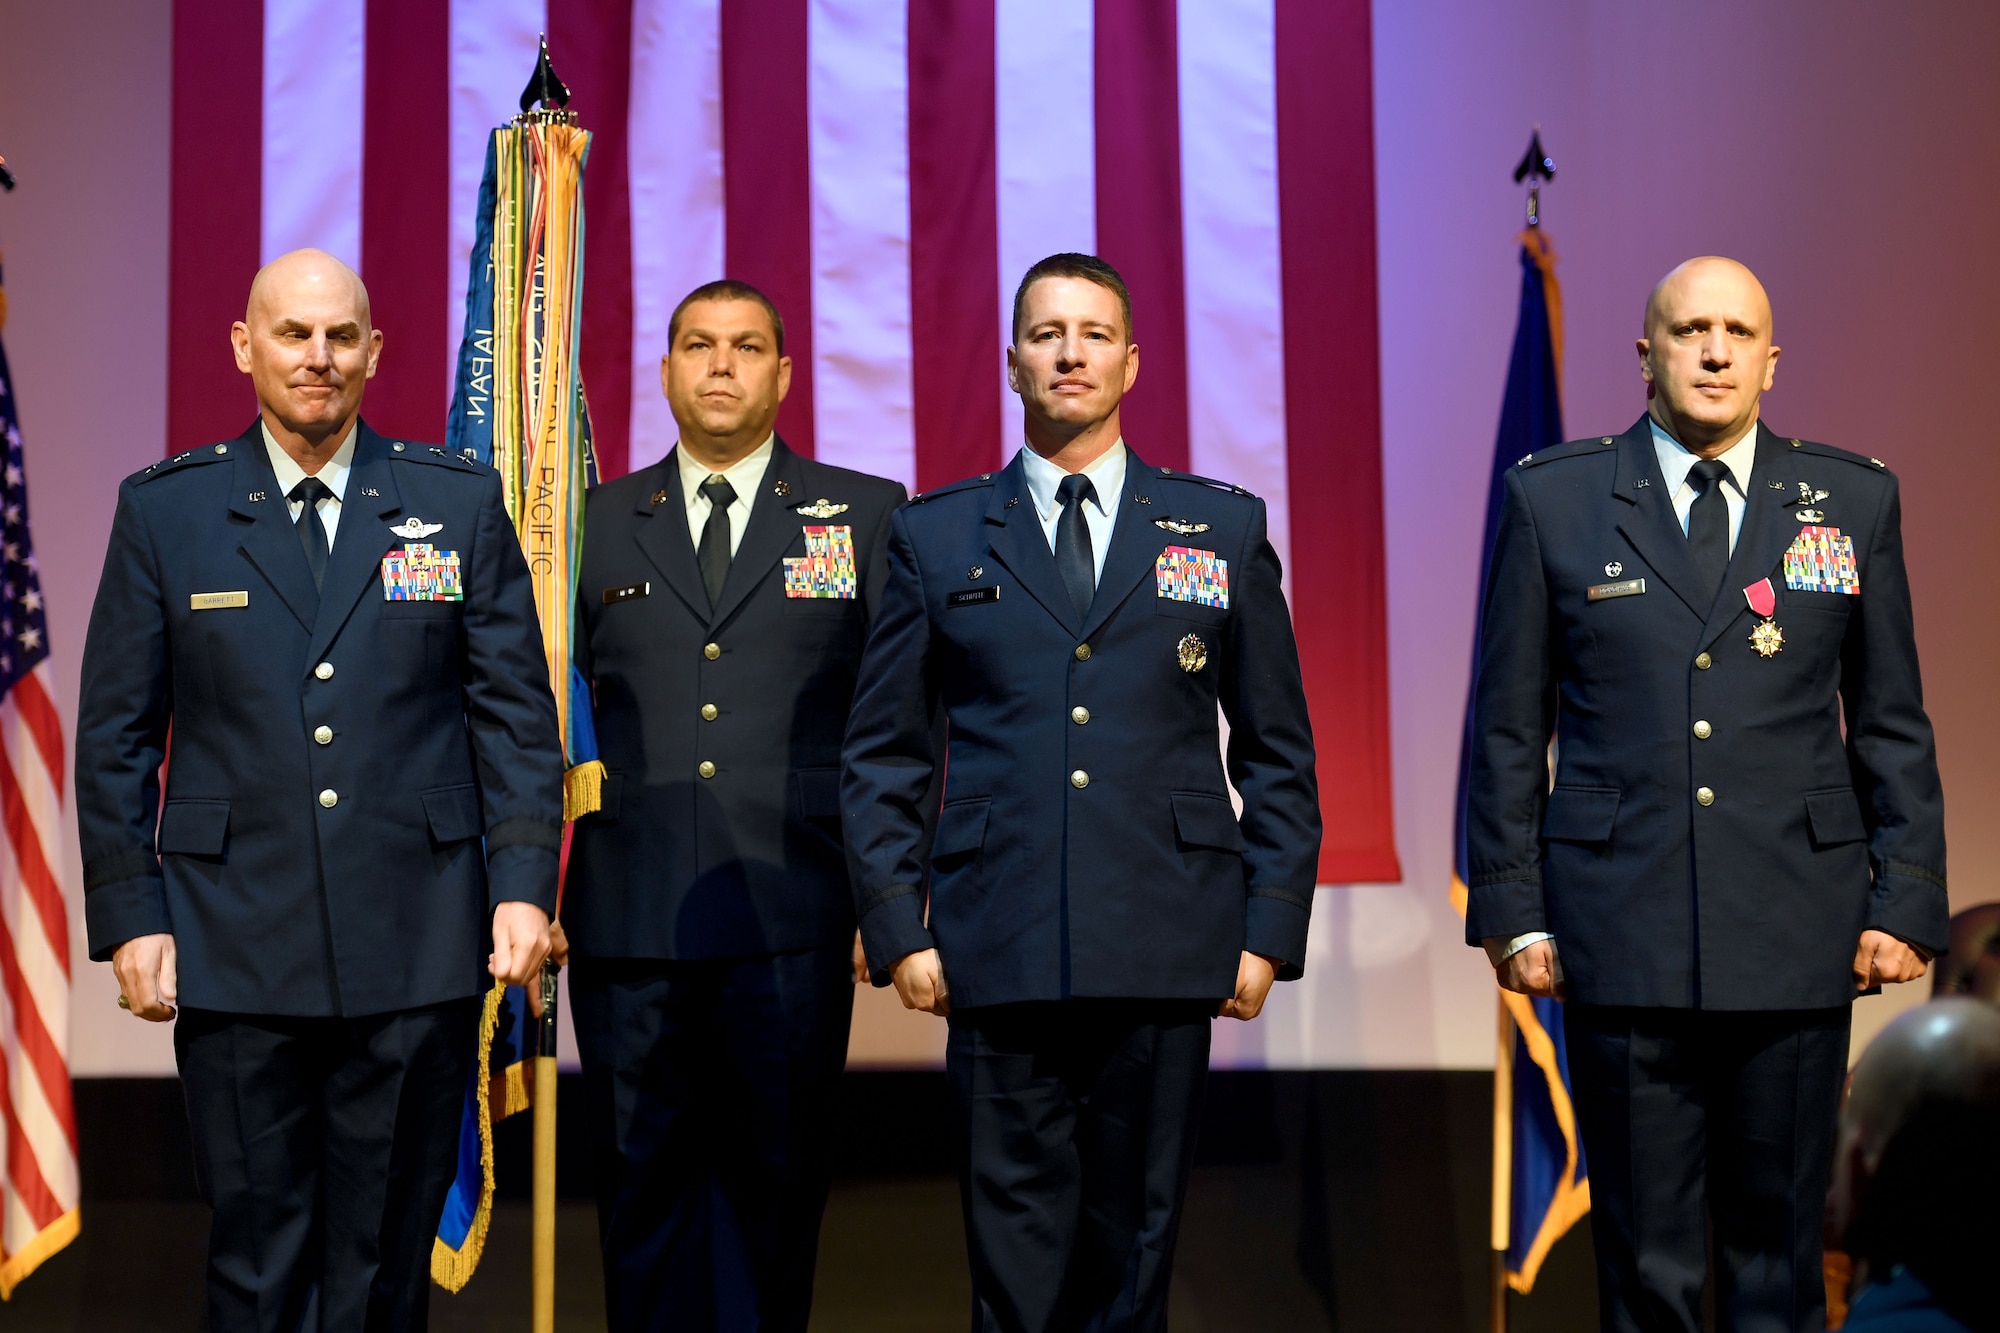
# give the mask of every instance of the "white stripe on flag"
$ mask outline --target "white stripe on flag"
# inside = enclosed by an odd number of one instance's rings
[[[1014,290],[1025,270],[1040,259],[1059,252],[1093,253],[1096,249],[1096,193],[1093,6],[1073,0],[995,0],[998,299],[1002,349],[1012,344],[1011,314]],[[1023,440],[1019,397],[1002,388],[1002,458],[1010,458]]]
[[[538,57],[538,37],[547,27],[545,0],[449,0],[448,75],[449,226],[446,329],[447,349],[445,394],[448,400],[453,387],[464,324],[470,257],[477,224],[477,204],[487,146],[492,130],[506,123],[518,110],[518,98]]]
[[[66,1057],[68,1042],[67,1008],[71,984],[51,943],[51,933],[27,888],[21,866],[24,853],[38,854],[52,878],[59,874],[60,814],[56,793],[40,753],[11,693],[0,704],[0,760],[10,765],[33,847],[16,847],[4,826],[0,826],[0,914],[15,945],[15,959],[29,997],[58,1051]]]
[[[363,131],[365,98],[365,0],[266,0],[264,18],[261,263],[298,248],[317,246],[359,270],[361,257]]]
[[[673,308],[694,287],[723,276],[724,214],[719,0],[635,0],[632,17],[632,61],[627,136],[632,248],[632,396],[628,472],[662,459],[677,439],[677,429],[660,387],[659,360],[668,348],[668,328]]]
[[[910,362],[911,341],[907,25],[905,5],[878,0],[810,0],[808,15],[808,93],[816,455],[824,461],[915,485],[914,405]]]
[[[1266,500],[1270,540],[1290,573],[1275,88],[1274,0],[1182,0],[1177,11],[1182,201],[1191,471],[1246,487]],[[1260,386],[1254,395],[1242,392],[1245,384]]]

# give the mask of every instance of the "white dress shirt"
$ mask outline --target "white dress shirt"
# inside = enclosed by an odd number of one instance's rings
[[[1127,468],[1128,453],[1120,438],[1102,455],[1084,468],[1081,474],[1091,480],[1096,500],[1083,502],[1084,515],[1092,546],[1094,583],[1100,577],[1115,525],[1119,499]],[[1025,446],[1020,450],[1029,495],[1053,553],[1063,503],[1057,491],[1067,472]]]
[[[348,477],[351,471],[358,429],[358,422],[350,430],[330,460],[315,475],[333,494],[318,503],[318,512],[330,552],[334,545]],[[291,491],[308,475],[275,439],[267,424],[260,423],[263,437],[281,495],[285,496],[289,514],[296,525],[303,507],[302,503],[289,498]]]
[[[1689,480],[1691,469],[1698,458],[1670,435],[1658,422],[1649,417],[1648,422],[1663,479],[1684,534],[1688,531],[1692,506],[1698,494]],[[1729,470],[1722,484],[1729,520],[1729,550],[1732,555],[1744,516],[1755,455],[1756,425],[1754,421],[1748,430],[1717,457]]]
[[[721,473],[735,491],[735,498],[726,510],[730,523],[730,552],[732,559],[740,545],[754,499],[774,452],[775,432],[756,449]],[[715,474],[677,443],[674,453],[681,479],[691,540],[699,553],[702,532],[711,514],[712,502],[701,490],[702,484]]]

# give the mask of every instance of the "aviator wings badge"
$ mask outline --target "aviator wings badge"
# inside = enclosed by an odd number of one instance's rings
[[[443,530],[443,524],[426,523],[413,515],[400,524],[391,526],[391,531],[406,540],[413,541],[429,537]]]
[[[1155,526],[1178,535],[1186,536],[1210,531],[1210,524],[1191,522],[1170,517],[1153,520]]]
[[[823,497],[812,503],[793,506],[795,512],[801,515],[818,519],[826,519],[848,511],[849,505],[845,503],[835,503]]]

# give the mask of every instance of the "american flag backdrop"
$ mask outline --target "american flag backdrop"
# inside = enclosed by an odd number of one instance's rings
[[[46,621],[28,519],[22,439],[4,348],[0,348],[0,443],[4,443],[4,472],[0,472],[0,1299],[8,1299],[19,1282],[77,1235],[80,1217],[77,1143],[68,1066],[70,939],[59,852],[65,745],[50,678]]]
[[[1147,461],[1230,480],[1264,497],[1291,595],[1319,746],[1326,837],[1321,882],[1398,880],[1390,785],[1368,0],[209,0],[175,0],[169,451],[239,432],[253,405],[224,341],[259,262],[313,244],[354,263],[369,285],[386,350],[365,411],[377,428],[436,441],[444,432],[486,134],[514,112],[542,31],[593,145],[588,165],[582,359],[603,476],[657,461],[675,440],[657,371],[671,308],[692,286],[725,274],[763,287],[784,313],[795,376],[778,428],[800,452],[925,488],[1000,466],[1019,443],[1018,404],[1002,381],[1013,285],[1032,261],[1060,249],[1101,253],[1129,279],[1143,370],[1125,413],[1126,440]]]

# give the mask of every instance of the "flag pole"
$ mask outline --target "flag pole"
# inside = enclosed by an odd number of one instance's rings
[[[1511,1241],[1513,1057],[1516,1034],[1511,1014],[1503,999],[1496,994],[1497,1028],[1493,1128],[1493,1167],[1491,1185],[1489,1297],[1489,1333],[1507,1333],[1508,1321],[1506,1262]]]
[[[558,967],[552,960],[545,963],[539,982],[544,1009],[537,1025],[537,1039],[534,1064],[531,1301],[533,1333],[554,1333],[556,1194],[557,1037]]]

